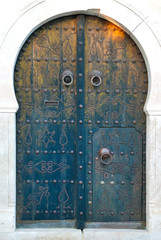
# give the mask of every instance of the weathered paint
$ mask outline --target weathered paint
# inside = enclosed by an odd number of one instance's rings
[[[147,75],[144,61],[140,52],[132,40],[122,29],[107,21],[91,16],[78,15],[49,22],[34,32],[26,42],[21,51],[15,69],[15,84],[16,94],[20,107],[17,117],[17,225],[41,227],[73,227],[82,228],[87,227],[94,222],[102,227],[104,222],[110,222],[145,221],[145,116],[143,112],[143,106],[145,101],[147,88]],[[99,150],[104,147],[109,148],[112,161],[108,164],[101,163]],[[62,80],[62,73],[67,70],[73,73],[73,83],[67,87]],[[100,86],[92,86],[93,80],[100,81]]]

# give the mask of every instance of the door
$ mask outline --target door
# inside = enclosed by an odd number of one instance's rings
[[[15,89],[19,107],[17,115],[17,227],[73,227],[82,229],[86,227],[98,227],[119,226],[140,227],[145,220],[145,136],[146,132],[145,117],[143,110],[147,89],[147,73],[143,58],[138,48],[129,36],[121,29],[110,22],[93,16],[77,15],[51,21],[41,27],[32,34],[21,49],[15,68]]]

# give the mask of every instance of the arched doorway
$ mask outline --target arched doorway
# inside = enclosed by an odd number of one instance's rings
[[[83,229],[85,227],[106,227],[110,224],[128,226],[141,227],[145,221],[145,139],[145,117],[143,110],[147,89],[147,73],[143,58],[138,48],[129,36],[121,29],[108,21],[93,16],[77,15],[78,16],[67,17],[52,21],[44,25],[32,34],[26,42],[19,55],[15,69],[15,89],[20,108],[17,114],[17,220],[18,226],[26,226],[33,225],[42,227],[46,222],[46,226],[75,227]]]

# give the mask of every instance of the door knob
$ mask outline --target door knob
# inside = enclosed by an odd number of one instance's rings
[[[106,165],[110,164],[112,160],[112,156],[109,149],[107,148],[101,148],[99,151],[99,152],[101,163]]]

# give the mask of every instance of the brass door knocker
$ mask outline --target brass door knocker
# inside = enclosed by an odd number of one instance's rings
[[[99,152],[101,163],[107,165],[111,163],[112,161],[112,156],[109,149],[107,148],[101,148],[99,151]]]

